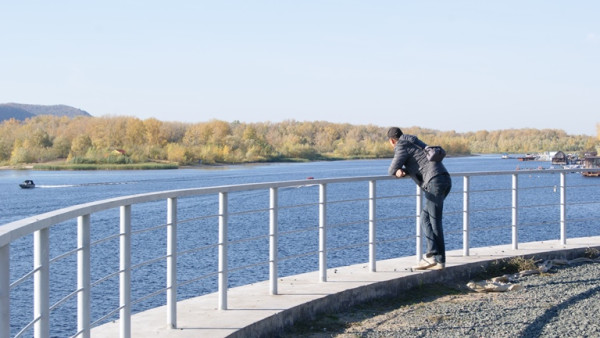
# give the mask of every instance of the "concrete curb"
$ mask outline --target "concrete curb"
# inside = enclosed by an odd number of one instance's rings
[[[166,326],[166,306],[155,308],[132,315],[132,335],[147,337],[273,337],[295,323],[314,319],[321,314],[336,312],[376,298],[397,296],[415,287],[435,283],[450,283],[467,282],[495,261],[518,257],[545,259],[560,258],[570,259],[580,256],[589,248],[600,249],[600,237],[571,238],[566,246],[556,240],[540,242],[520,243],[518,250],[513,250],[511,245],[505,245],[471,249],[468,256],[463,256],[463,250],[448,251],[446,269],[439,271],[411,271],[410,267],[416,263],[416,256],[377,261],[377,272],[368,272],[367,263],[329,269],[327,273],[327,282],[319,282],[318,271],[278,278],[278,295],[269,295],[269,282],[265,281],[228,289],[228,310],[217,310],[218,297],[216,293],[179,301],[177,305],[177,329]],[[114,337],[119,335],[119,320],[92,329],[92,337]]]
[[[494,262],[510,259],[516,257],[522,257],[528,259],[540,259],[544,260],[561,258],[568,260],[583,256],[588,248],[577,248],[540,252],[535,254],[519,255],[498,259],[493,259],[449,267],[441,271],[427,271],[387,281],[379,282],[350,289],[305,303],[283,311],[243,328],[228,336],[230,338],[261,337],[272,337],[298,322],[313,320],[321,314],[337,312],[360,304],[369,301],[386,297],[397,297],[409,290],[420,286],[438,283],[449,283],[468,282],[473,276],[482,272]],[[598,245],[595,249],[600,249]]]

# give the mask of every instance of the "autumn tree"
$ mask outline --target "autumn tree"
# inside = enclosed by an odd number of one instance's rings
[[[80,156],[84,156],[90,148],[92,148],[93,144],[91,139],[88,135],[82,134],[83,135],[79,135],[72,141],[69,156],[72,157]]]
[[[75,117],[37,116],[23,121],[7,120],[0,123],[0,163],[24,163],[41,162],[65,158],[69,161],[91,163],[120,162],[170,161],[182,164],[205,163],[236,163],[292,159],[353,158],[376,158],[393,156],[393,152],[387,141],[387,127],[333,123],[324,121],[302,121],[288,120],[277,123],[266,122],[258,123],[227,122],[219,120],[195,123],[163,122],[153,118],[143,120],[133,117],[108,116],[102,117]],[[598,137],[579,135],[568,135],[563,130],[547,129],[515,129],[461,133],[453,131],[441,131],[417,127],[402,128],[406,134],[415,134],[429,145],[441,145],[452,155],[467,155],[471,153],[519,153],[561,150],[567,152],[595,151],[600,143],[600,123]]]

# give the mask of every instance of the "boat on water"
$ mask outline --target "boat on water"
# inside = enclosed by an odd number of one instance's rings
[[[594,153],[590,155],[592,156],[586,156],[584,159],[584,163],[583,167],[587,169],[599,169],[600,167],[600,157],[595,153]],[[598,171],[585,171],[581,174],[586,177],[600,177],[600,172]]]
[[[24,182],[19,184],[19,186],[23,189],[28,189],[35,188],[35,183],[31,180],[25,180]]]
[[[536,160],[537,157],[533,155],[527,154],[524,156],[516,158],[520,161],[532,161]]]

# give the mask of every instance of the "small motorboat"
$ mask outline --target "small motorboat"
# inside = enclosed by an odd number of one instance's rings
[[[19,186],[23,189],[28,189],[35,188],[35,183],[31,180],[25,180],[24,182],[19,184]]]

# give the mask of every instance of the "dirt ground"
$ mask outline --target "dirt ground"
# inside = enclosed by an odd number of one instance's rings
[[[406,317],[409,312],[411,317],[424,317],[418,313],[423,313],[426,306],[432,302],[453,302],[470,301],[480,298],[494,296],[489,294],[472,292],[465,287],[460,285],[454,286],[436,285],[410,290],[406,295],[395,298],[373,301],[353,307],[349,311],[325,314],[313,321],[298,323],[279,336],[285,338],[298,337],[313,338],[336,337],[357,337],[368,331],[389,332],[402,325],[402,321],[397,319]],[[435,320],[435,318],[425,318],[429,320]]]

